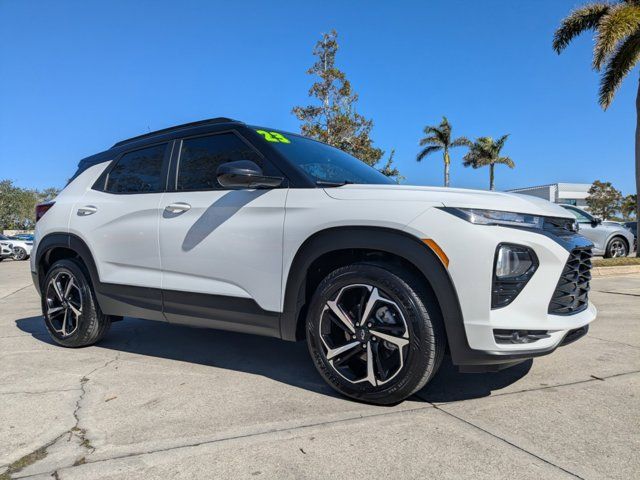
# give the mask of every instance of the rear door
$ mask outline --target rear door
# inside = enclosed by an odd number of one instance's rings
[[[161,266],[158,241],[158,232],[161,200],[166,186],[166,175],[170,154],[169,143],[164,143],[126,152],[119,156],[99,179],[95,186],[89,189],[75,206],[70,218],[70,231],[83,239],[90,249],[96,264],[103,290],[127,304],[136,304],[159,313],[153,318],[164,319],[161,312]],[[144,318],[149,318],[149,314],[138,312]]]
[[[250,160],[260,165],[266,175],[283,176],[251,144],[235,131],[225,131],[218,133],[184,139],[177,143],[172,164],[168,190],[162,200],[160,224],[160,253],[162,260],[162,284],[165,315],[170,322],[193,324],[272,335],[277,333],[281,291],[282,251],[286,188],[229,190],[222,187],[217,181],[216,172],[219,165],[225,162],[240,160]]]

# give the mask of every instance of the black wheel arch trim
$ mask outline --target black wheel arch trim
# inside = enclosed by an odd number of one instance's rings
[[[280,336],[284,339],[293,341],[297,340],[298,324],[307,295],[306,288],[307,273],[312,263],[321,256],[333,251],[353,249],[362,249],[379,251],[397,256],[414,265],[421,273],[429,284],[439,304],[445,326],[449,348],[454,363],[459,364],[483,362],[488,355],[470,349],[466,336],[462,313],[454,284],[447,270],[434,252],[418,238],[406,232],[389,228],[364,226],[362,227],[334,227],[317,232],[306,240],[297,251],[288,273],[286,283]]]

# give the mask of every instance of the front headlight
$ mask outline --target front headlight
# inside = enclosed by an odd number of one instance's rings
[[[519,227],[537,229],[543,229],[544,217],[528,214],[494,210],[474,209],[447,207],[442,207],[441,210],[448,212],[471,223],[485,225],[500,225],[512,227]]]

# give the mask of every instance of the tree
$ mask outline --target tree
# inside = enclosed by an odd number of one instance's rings
[[[635,215],[636,211],[637,198],[637,194],[631,194],[624,197],[620,206],[620,211],[624,218],[625,219],[629,220]]]
[[[35,191],[23,189],[15,186],[11,180],[2,180],[0,183],[0,229],[26,229],[31,227],[33,223],[33,214],[37,200]]]
[[[419,162],[432,153],[442,151],[444,164],[444,187],[450,187],[450,160],[449,149],[461,146],[470,146],[471,142],[466,137],[459,137],[452,140],[452,128],[447,118],[443,116],[442,122],[437,126],[426,126],[423,130],[426,136],[420,140],[420,146],[424,147],[417,155],[416,160]]]
[[[590,188],[586,200],[586,201],[592,213],[604,220],[606,220],[621,208],[620,207],[622,197],[621,192],[614,188],[610,182],[602,182],[596,179]]]
[[[494,171],[495,165],[500,164],[506,165],[513,169],[515,165],[514,161],[509,157],[500,155],[506,141],[509,135],[504,135],[495,141],[490,137],[480,137],[471,145],[469,150],[463,158],[463,164],[466,168],[470,166],[475,169],[489,165],[490,173],[490,190],[495,190]]]
[[[344,73],[336,67],[335,60],[339,48],[337,31],[333,30],[329,33],[325,33],[313,49],[313,54],[318,59],[306,73],[320,77],[309,89],[309,96],[316,98],[320,104],[294,107],[292,111],[301,122],[301,133],[347,152],[371,166],[376,165],[384,155],[384,151],[374,146],[370,134],[373,127],[373,121],[356,112],[358,97]],[[390,176],[397,176],[397,169],[390,169],[396,174]]]
[[[393,162],[393,158],[395,154],[395,150],[392,150],[388,159],[384,167],[379,171],[384,175],[388,177],[396,179],[396,183],[400,183],[405,177],[402,176],[397,168],[398,167],[392,167]]]
[[[0,231],[7,229],[16,230],[32,229],[35,222],[34,216],[36,203],[52,199],[59,193],[59,190],[54,188],[48,188],[40,192],[15,186],[11,180],[0,180]]]
[[[55,187],[49,187],[45,189],[37,192],[38,198],[38,202],[44,202],[52,200],[60,193],[60,189],[59,189]]]
[[[617,90],[626,76],[635,66],[640,58],[640,0],[619,0],[615,2],[601,2],[588,4],[573,11],[564,19],[554,35],[553,48],[559,55],[574,38],[586,31],[596,31],[592,65],[596,71],[602,71],[599,93],[599,102],[604,111],[609,107]],[[635,167],[636,171],[636,216],[640,229],[640,204],[637,193],[640,188],[640,81],[636,97]],[[635,254],[640,258],[640,248]]]

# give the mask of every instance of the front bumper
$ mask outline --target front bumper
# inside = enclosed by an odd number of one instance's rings
[[[551,233],[498,226],[475,225],[436,209],[430,209],[411,223],[407,228],[408,232],[421,238],[431,238],[441,247],[449,259],[448,271],[456,290],[460,306],[461,320],[444,318],[453,363],[465,367],[489,366],[493,369],[514,364],[527,359],[551,353],[570,339],[574,341],[585,334],[588,326],[596,317],[597,310],[590,301],[586,309],[571,315],[556,315],[548,313],[549,305],[572,248],[585,246],[587,240],[576,234],[556,236]],[[539,267],[524,288],[510,304],[502,308],[491,309],[491,294],[495,250],[499,243],[508,243],[526,246],[534,250],[539,260]],[[531,343],[497,343],[494,330],[545,331],[545,336]],[[462,334],[455,335],[454,329],[462,329]]]

